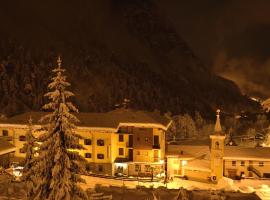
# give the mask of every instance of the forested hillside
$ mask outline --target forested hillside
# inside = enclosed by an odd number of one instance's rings
[[[46,86],[49,80],[51,70],[55,64],[56,58],[60,53],[63,59],[63,65],[67,70],[68,78],[72,84],[76,97],[76,104],[81,111],[96,111],[101,112],[114,109],[115,105],[122,102],[124,98],[131,99],[130,106],[139,109],[169,111],[175,114],[187,112],[192,114],[196,110],[205,115],[218,107],[229,112],[258,109],[258,105],[241,94],[237,86],[232,82],[215,75],[200,61],[166,18],[159,11],[155,1],[147,0],[99,0],[79,1],[47,0],[42,3],[31,0],[22,1],[16,0],[0,2],[0,71],[0,112],[10,115],[29,110],[39,110],[44,101],[43,95],[47,90]]]

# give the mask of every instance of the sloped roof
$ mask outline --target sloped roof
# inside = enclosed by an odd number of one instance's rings
[[[195,160],[188,161],[186,165],[183,167],[186,169],[195,170],[202,171],[211,172],[210,162],[209,160],[201,159],[193,159]]]
[[[262,160],[262,159],[266,160],[270,160],[270,148],[268,147],[254,147],[256,148],[249,147],[231,146],[225,146],[224,157],[224,159],[242,159],[249,160],[247,159],[254,160]]]
[[[77,125],[83,127],[90,127],[113,128],[117,128],[120,123],[136,123],[155,124],[160,125],[165,128],[169,126],[171,120],[155,112],[139,111],[132,110],[126,109],[118,109],[113,111],[105,113],[81,113],[75,114],[80,121]],[[0,120],[0,125],[1,123],[10,124],[23,124],[21,125],[27,124],[30,116],[33,120],[33,124],[39,124],[39,120],[42,116],[46,114],[46,112],[29,112],[14,116],[10,118]]]
[[[13,152],[16,150],[16,147],[7,141],[0,139],[0,155],[2,155]]]
[[[209,146],[203,145],[197,146],[199,145],[168,145],[166,155],[180,155],[181,151],[182,151],[184,155],[187,155],[194,158],[199,158],[203,157],[205,158],[209,158],[210,151]]]

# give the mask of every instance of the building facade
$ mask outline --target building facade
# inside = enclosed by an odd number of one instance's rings
[[[85,168],[90,173],[112,175],[145,176],[152,176],[164,172],[165,142],[165,133],[171,122],[170,120],[156,113],[150,112],[136,111],[124,109],[120,109],[106,113],[80,113],[77,116],[80,121],[76,131],[83,139],[79,139],[79,143],[83,145],[85,149],[77,152],[86,159]],[[33,135],[37,136],[41,133],[37,132],[41,125],[37,121],[45,114],[41,112],[30,112],[0,121],[0,136],[7,137],[9,142],[16,147],[13,160],[18,162],[26,156],[23,150],[23,146],[26,141],[26,134],[28,130],[27,122],[30,116],[33,120],[35,130]]]
[[[216,182],[224,176],[234,179],[247,178],[270,178],[270,147],[256,147],[252,148],[236,146],[225,146],[225,135],[222,131],[220,123],[219,112],[218,110],[216,123],[214,131],[210,136],[208,144],[187,145],[186,144],[168,145],[166,154],[168,166],[168,175],[172,177],[179,176],[185,177],[189,179]]]

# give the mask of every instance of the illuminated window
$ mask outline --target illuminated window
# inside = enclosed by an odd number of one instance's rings
[[[241,166],[245,166],[245,161],[241,161]]]
[[[104,146],[104,140],[100,139],[98,140],[97,141],[97,146]]]
[[[236,161],[232,161],[232,166],[236,166]]]
[[[124,140],[124,135],[120,134],[119,135],[119,142],[123,142]]]
[[[122,156],[124,155],[124,148],[119,148],[119,155]]]
[[[85,158],[91,158],[91,153],[85,153]]]
[[[145,137],[145,142],[148,142],[149,140],[149,138],[147,137]]]
[[[26,141],[26,136],[22,135],[20,136],[19,137],[19,141]]]
[[[2,135],[4,136],[8,136],[8,130],[2,130]]]
[[[84,145],[91,145],[91,139],[84,139]]]
[[[141,165],[137,164],[135,166],[135,170],[136,172],[140,172],[141,170]]]
[[[260,161],[259,164],[260,167],[263,167],[264,166],[264,162]]]
[[[97,159],[104,159],[104,154],[97,154]]]

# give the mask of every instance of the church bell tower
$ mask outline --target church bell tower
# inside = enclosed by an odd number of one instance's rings
[[[224,145],[225,135],[222,131],[221,125],[220,122],[220,111],[218,108],[216,116],[216,122],[214,132],[211,136],[210,134],[211,145],[210,149],[211,169],[211,180],[215,182],[216,182],[223,177],[223,163],[224,149]]]

